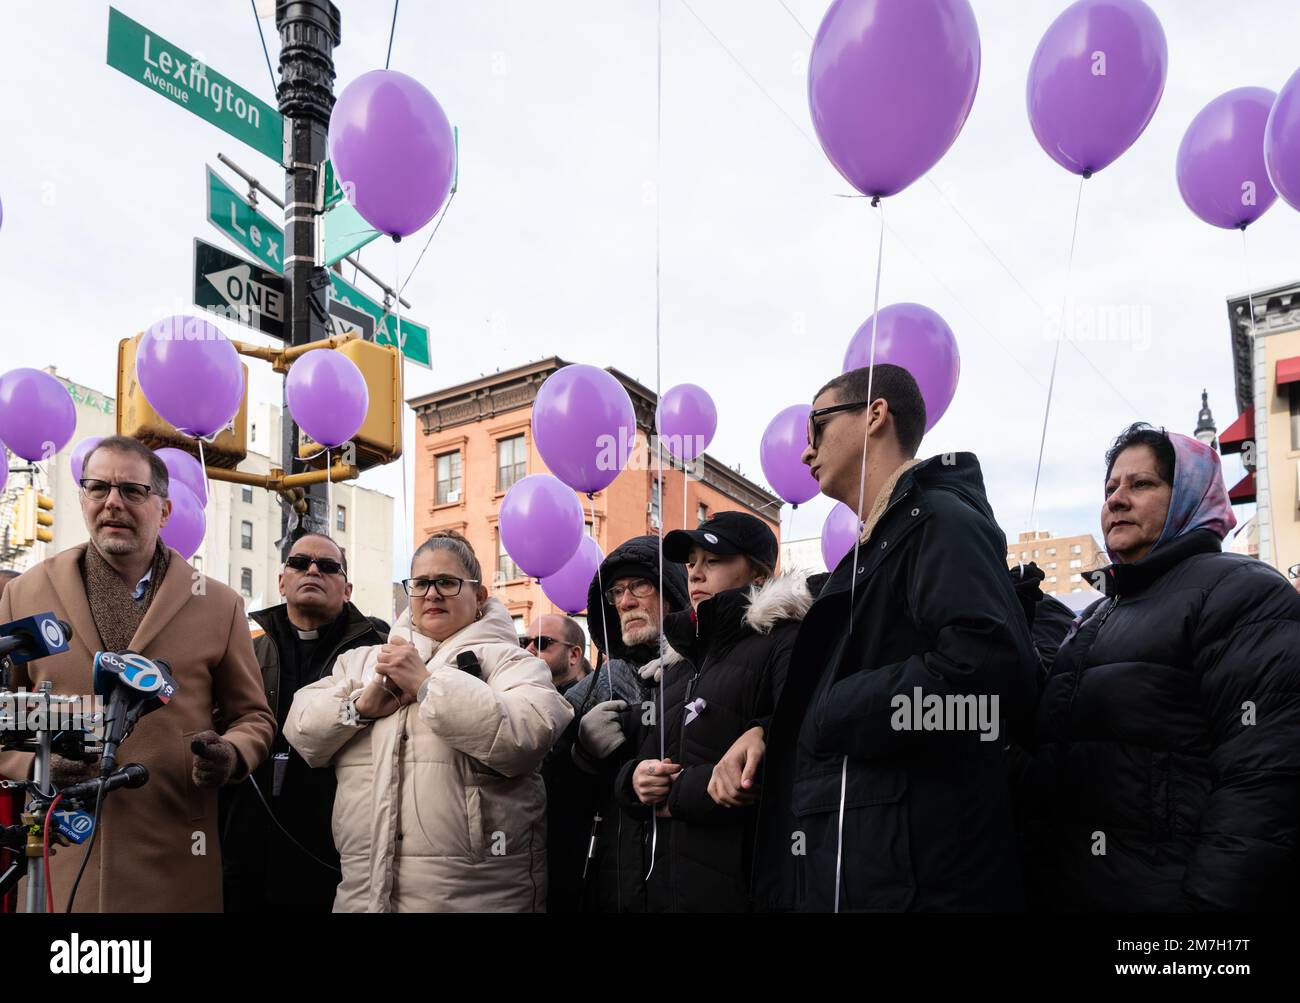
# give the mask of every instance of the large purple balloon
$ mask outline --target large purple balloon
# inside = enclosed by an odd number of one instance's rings
[[[635,416],[631,400],[625,388],[608,372],[591,365],[569,365],[560,369],[544,381],[533,404],[532,427],[537,447],[547,467],[563,482],[578,491],[593,493],[609,485],[625,466],[635,445]]]
[[[1188,127],[1177,153],[1177,177],[1179,189],[1188,207],[1205,222],[1226,229],[1243,229],[1262,215],[1276,201],[1276,192],[1270,180],[1264,158],[1264,131],[1275,99],[1273,91],[1260,87],[1243,87],[1225,93],[1214,99],[1199,112]]]
[[[30,461],[41,461],[51,458],[71,440],[76,424],[76,410],[68,389],[54,376],[36,369],[20,368],[4,373],[0,378],[0,440],[16,455]]]
[[[544,578],[558,572],[575,553],[584,534],[582,507],[572,489],[553,476],[535,473],[520,480],[507,493],[500,506],[499,525],[502,544],[517,566],[529,577]]]
[[[917,382],[926,406],[926,431],[930,430],[945,413],[955,393],[960,373],[960,357],[954,334],[941,316],[929,308],[915,303],[899,303],[880,308],[877,325],[875,363],[897,365],[907,370]],[[842,372],[869,366],[871,357],[872,317],[868,317],[851,339],[844,361]]]
[[[94,436],[84,438],[76,443],[69,457],[69,462],[74,482],[79,482],[83,476],[84,462],[87,455],[101,442],[103,437]]]
[[[1264,155],[1270,180],[1275,189],[1293,208],[1300,209],[1300,70],[1297,70],[1281,89],[1271,109],[1265,128]]]
[[[165,544],[179,552],[187,562],[201,546],[206,530],[206,522],[203,508],[193,493],[181,482],[170,486],[169,493],[172,509],[170,516],[160,531],[161,538]]]
[[[972,107],[979,79],[981,51],[977,24],[968,0],[835,0],[824,17],[812,47],[809,66],[809,98],[813,124],[825,153],[840,173],[864,195],[889,196],[907,187],[937,163],[957,137]]]
[[[1027,92],[1028,113],[1035,136],[1052,159],[1072,173],[1089,176],[1110,164],[1128,149],[1144,131],[1159,104],[1165,84],[1168,58],[1166,39],[1157,15],[1141,0],[1078,0],[1057,17],[1040,41],[1029,70]]]
[[[329,150],[337,177],[356,211],[375,228],[398,239],[419,230],[434,216],[448,197],[457,165],[453,130],[436,98],[414,78],[393,70],[373,70],[358,77],[343,90],[333,108],[329,128]]]
[[[368,412],[369,403],[367,383],[359,368],[346,356],[330,349],[316,349],[298,358],[291,367],[285,383],[286,402],[292,416],[299,426],[319,444],[328,448],[335,448],[350,440],[362,426]]]
[[[800,458],[808,445],[807,426],[811,405],[799,404],[785,408],[775,416],[764,431],[760,445],[760,461],[765,477],[776,493],[787,502],[797,505],[809,500],[819,492],[819,485]]]
[[[822,557],[828,570],[834,570],[841,560],[853,548],[854,543],[861,531],[862,523],[854,514],[850,507],[842,503],[837,503],[828,514],[823,526],[820,543]]]
[[[692,462],[704,453],[713,439],[717,424],[717,411],[711,396],[702,388],[695,384],[685,383],[673,387],[664,394],[657,410],[656,419],[657,431],[664,446],[674,457],[686,462]]]
[[[184,451],[170,446],[155,450],[155,454],[161,459],[168,470],[170,484],[181,484],[191,491],[201,506],[206,506],[208,498],[205,472],[196,458]]]
[[[244,372],[235,348],[216,326],[203,318],[179,315],[161,320],[150,327],[139,343],[136,365],[137,378],[148,401],[161,417],[189,437],[209,437],[221,431],[238,413],[245,390]]]
[[[587,606],[589,588],[604,555],[594,539],[584,534],[575,553],[558,572],[541,579],[542,590],[556,606],[570,616],[580,614]]]

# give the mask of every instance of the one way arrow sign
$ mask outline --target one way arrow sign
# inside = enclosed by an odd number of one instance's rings
[[[204,309],[282,340],[286,339],[286,304],[283,277],[246,260],[196,238],[194,244],[194,303]]]

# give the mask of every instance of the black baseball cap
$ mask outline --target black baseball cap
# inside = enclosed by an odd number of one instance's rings
[[[775,535],[768,525],[756,517],[742,511],[724,511],[711,517],[694,530],[673,530],[664,537],[663,552],[666,559],[679,564],[685,563],[694,546],[719,555],[743,554],[771,569],[776,569],[778,554],[778,543]]]

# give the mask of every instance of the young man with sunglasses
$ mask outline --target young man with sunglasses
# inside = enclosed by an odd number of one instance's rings
[[[742,803],[742,793],[761,789],[754,871],[755,896],[766,909],[809,911],[998,911],[1023,909],[1024,901],[1012,823],[1002,721],[1024,729],[1036,698],[1036,665],[1024,612],[1005,569],[1005,539],[987,499],[978,460],[970,453],[948,453],[920,461],[916,455],[926,428],[926,406],[914,378],[899,366],[850,370],[826,384],[815,397],[804,459],[824,494],[857,510],[864,525],[858,544],[835,567],[799,627],[790,658],[790,670],[772,717],[740,737],[715,768],[709,792],[720,805]]]
[[[249,614],[260,629],[253,637],[267,701],[277,721],[271,755],[250,781],[223,792],[221,824],[226,912],[330,912],[339,878],[339,860],[332,836],[331,820],[336,784],[332,769],[312,769],[283,737],[283,725],[297,690],[329,674],[338,656],[347,651],[386,642],[390,628],[385,621],[364,615],[350,600],[352,592],[345,555],[335,541],[324,535],[306,534],[293,543],[278,581],[284,603]]]
[[[221,861],[217,827],[217,788],[243,779],[264,760],[275,728],[262,688],[242,600],[228,587],[200,574],[158,537],[171,511],[168,470],[154,453],[134,439],[114,436],[103,439],[84,459],[80,502],[90,541],[53,556],[11,583],[0,598],[0,623],[51,610],[71,625],[69,651],[19,666],[14,684],[32,690],[48,680],[57,695],[93,694],[93,659],[96,651],[131,651],[169,662],[178,689],[168,705],[141,718],[119,753],[119,763],[138,762],[149,770],[148,782],[138,790],[117,792],[103,802],[94,843],[74,904],[76,912],[171,912],[220,911],[222,904]],[[82,849],[64,849],[50,858],[52,884],[58,895],[68,895],[84,858]],[[53,783],[61,788],[98,772],[98,763],[55,756],[50,764]],[[25,777],[32,765],[30,753],[0,754],[0,775]]]

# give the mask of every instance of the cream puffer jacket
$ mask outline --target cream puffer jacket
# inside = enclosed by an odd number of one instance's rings
[[[513,623],[501,601],[489,598],[481,618],[440,643],[416,632],[414,642],[431,673],[424,698],[370,724],[355,723],[348,701],[374,677],[380,646],[354,649],[338,657],[331,675],[297,691],[286,722],[285,737],[313,768],[334,765],[338,784],[332,823],[343,875],[333,904],[336,912],[487,911],[544,911],[545,902],[545,788],[537,768],[572,718],[572,707],[554,688],[546,663],[520,649]],[[457,667],[456,655],[468,650],[479,658],[481,679]],[[409,610],[393,629],[397,636],[408,637]]]

